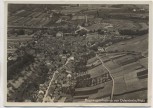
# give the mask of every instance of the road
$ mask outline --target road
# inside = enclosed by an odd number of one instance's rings
[[[44,96],[43,101],[44,103],[45,101],[45,100],[48,94],[49,89],[51,85],[54,80],[53,80],[55,75],[55,71],[54,73],[48,87]],[[68,61],[64,64],[65,66],[67,62],[68,63],[71,59],[71,58],[70,56],[67,60]],[[52,101],[54,100],[53,98]]]
[[[101,62],[103,67],[108,71],[113,83],[112,87],[111,96],[111,101],[113,99],[114,89],[114,80],[113,76],[112,76],[110,71],[105,65],[101,58],[96,54],[96,56],[100,61]]]
[[[55,71],[53,75],[53,76],[50,82],[45,94],[43,100],[44,103],[45,101],[45,100],[48,94],[49,89],[53,81],[55,75]]]

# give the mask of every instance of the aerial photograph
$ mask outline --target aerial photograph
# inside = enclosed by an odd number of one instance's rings
[[[148,51],[149,29],[149,4],[21,4],[9,3],[7,9],[7,64],[7,87],[6,92],[7,102],[50,103],[147,103],[149,98],[148,97]]]

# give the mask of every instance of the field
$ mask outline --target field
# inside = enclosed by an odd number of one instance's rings
[[[143,90],[145,91],[137,91],[126,94],[126,93],[122,95],[116,95],[115,94],[114,99],[120,99],[118,100],[123,99],[147,99],[147,95],[144,94],[147,94],[147,90]]]
[[[106,50],[109,51],[116,51],[114,50],[121,51],[131,51],[145,53],[148,51],[148,35],[142,35],[144,36],[139,36],[131,40],[123,41],[112,45],[107,47]]]
[[[148,58],[144,58],[139,60],[140,61],[140,65],[141,63],[147,70],[148,66]]]
[[[91,64],[98,60],[96,57],[94,57],[90,59],[87,61],[87,64]]]
[[[100,66],[95,67],[92,69],[88,70],[88,72],[91,76],[91,78],[97,77],[107,72],[107,70],[103,67],[101,66],[103,65],[98,65]]]
[[[105,83],[105,85],[103,89],[98,90],[98,92],[89,96],[89,99],[98,99],[106,97],[109,97],[111,93],[112,87],[112,81],[108,81],[110,82]]]

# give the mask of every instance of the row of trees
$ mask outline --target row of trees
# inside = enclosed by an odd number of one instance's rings
[[[148,29],[142,30],[136,30],[126,29],[123,29],[119,30],[119,33],[122,35],[143,35],[148,33]]]
[[[7,66],[7,80],[9,80],[14,78],[14,76],[18,75],[24,68],[33,62],[34,62],[34,57],[31,55],[26,55],[28,54],[24,55],[23,57],[18,57],[16,61],[8,61]]]
[[[15,93],[10,96],[12,97],[8,97],[9,100],[13,100],[17,102],[22,102],[26,100],[30,100],[34,102],[35,102],[37,98],[36,94],[37,96],[37,92],[39,88],[39,85],[44,83],[46,81],[48,74],[47,75],[48,71],[48,69],[43,63],[39,63],[41,64],[38,64],[37,68],[34,68],[34,70],[32,74],[25,80],[24,81],[19,88],[13,90],[15,90]]]

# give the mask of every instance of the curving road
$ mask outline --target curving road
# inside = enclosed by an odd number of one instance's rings
[[[113,76],[112,76],[110,71],[105,65],[101,58],[96,54],[96,56],[100,61],[101,62],[103,67],[108,71],[113,83],[112,87],[111,96],[111,101],[113,99],[114,89],[114,80]]]

